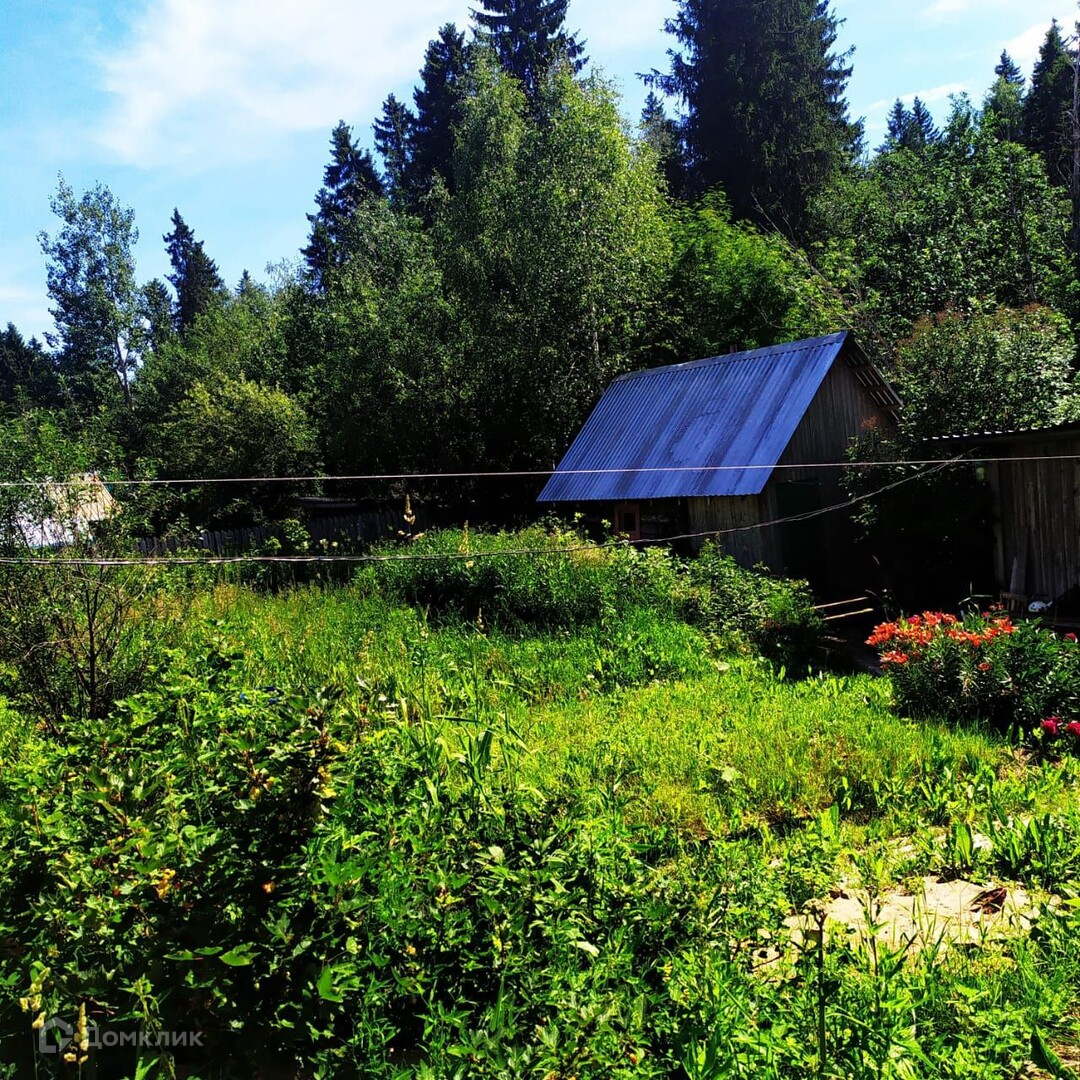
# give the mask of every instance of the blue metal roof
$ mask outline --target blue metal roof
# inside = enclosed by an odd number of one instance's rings
[[[615,380],[600,400],[539,497],[540,502],[617,501],[683,497],[750,495],[761,493],[847,338],[845,333],[627,374]]]

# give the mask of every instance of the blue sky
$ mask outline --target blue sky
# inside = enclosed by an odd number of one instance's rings
[[[78,192],[100,181],[135,211],[141,237],[137,250],[140,277],[163,276],[168,268],[161,240],[176,205],[232,285],[246,268],[265,280],[267,264],[295,258],[307,235],[307,218],[327,159],[329,132],[343,118],[369,143],[370,125],[388,91],[408,97],[428,41],[446,20],[465,26],[473,0],[402,0],[398,3],[331,0],[2,0],[0,15],[0,326],[11,320],[27,336],[51,329],[38,233],[56,225],[48,206],[60,172]],[[1008,48],[1027,75],[1052,16],[1070,29],[1078,12],[1065,0],[911,0],[905,5],[879,0],[835,0],[834,11],[845,20],[841,44],[857,46],[848,97],[853,115],[866,120],[869,145],[880,143],[886,112],[895,98],[921,96],[939,119],[946,114],[949,94],[966,91],[981,101],[1002,48]],[[586,39],[590,58],[624,88],[624,112],[636,119],[645,92],[634,74],[664,65],[670,40],[660,29],[676,0],[571,0],[568,24]]]

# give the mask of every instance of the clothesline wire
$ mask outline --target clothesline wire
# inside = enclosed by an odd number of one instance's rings
[[[947,458],[827,461],[823,462],[694,466],[644,466],[538,470],[523,470],[377,474],[179,478],[101,479],[107,487],[167,486],[241,484],[245,485],[291,483],[372,482],[395,482],[482,479],[507,479],[585,476],[670,474],[675,473],[711,473],[822,469],[859,469],[889,467],[920,467],[963,464],[983,465],[1010,462],[1080,462],[1080,454],[980,457],[962,456]],[[100,478],[96,477],[65,480],[0,480],[0,488],[40,488],[52,490],[67,487],[82,487]]]
[[[553,548],[527,548],[482,552],[463,550],[457,552],[405,554],[354,554],[195,556],[150,556],[107,558],[79,557],[0,557],[0,565],[54,567],[204,566],[249,564],[351,564],[434,561],[472,561],[503,557],[546,556],[618,547],[641,547],[698,539],[715,538],[805,521],[853,507],[904,485],[941,471],[957,459],[950,459],[918,473],[901,478],[875,490],[829,506],[767,521],[721,529],[684,533],[664,537],[635,539],[617,538],[596,544],[584,544]]]

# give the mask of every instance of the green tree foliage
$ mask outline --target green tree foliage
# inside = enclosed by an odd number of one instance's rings
[[[1018,84],[1005,76],[999,76],[989,91],[984,103],[983,116],[983,123],[991,128],[1000,140],[1022,143],[1023,139],[1023,126],[1024,96],[1022,83]]]
[[[966,312],[948,311],[921,319],[901,344],[892,380],[904,402],[901,430],[895,435],[880,433],[862,438],[852,454],[859,460],[893,461],[903,457],[948,457],[954,452],[945,444],[929,445],[921,441],[934,436],[1038,426],[1080,417],[1080,402],[1073,367],[1076,348],[1068,321],[1049,308],[1032,305],[1022,309],[1000,307]],[[862,541],[883,572],[883,584],[907,610],[995,588],[992,552],[994,514],[992,492],[972,468],[951,468],[913,480],[911,466],[851,470],[845,480],[851,495],[866,495],[894,480],[909,481],[862,504],[858,515],[864,532]]]
[[[671,73],[653,73],[652,82],[684,104],[683,130],[695,187],[698,192],[722,186],[737,218],[748,218],[798,236],[803,232],[805,202],[850,160],[861,139],[860,126],[849,121],[844,93],[851,70],[844,56],[833,52],[838,25],[828,3],[817,0],[778,0],[769,4],[747,0],[680,0],[678,14],[665,25],[683,49],[670,51]]]
[[[191,228],[185,223],[178,210],[174,208],[171,232],[163,236],[172,269],[168,279],[177,293],[174,316],[176,330],[182,334],[192,326],[198,316],[211,306],[222,302],[227,292],[214,260],[205,254],[202,241],[197,241]]]
[[[1003,50],[994,71],[996,80],[989,92],[984,105],[984,122],[993,124],[998,137],[1010,141],[1023,142],[1023,119],[1025,99],[1024,86],[1025,80],[1022,73],[1007,51]]]
[[[654,153],[670,194],[679,198],[684,192],[687,181],[687,164],[679,124],[668,116],[662,99],[651,90],[646,99],[640,119],[641,139]]]
[[[576,74],[585,65],[584,45],[565,29],[568,0],[483,0],[483,11],[473,11],[478,40],[492,50],[503,70],[522,85],[529,101],[535,101],[551,69],[560,64],[568,64]]]
[[[1047,308],[1033,305],[1021,310],[1002,308],[986,312],[946,312],[918,321],[911,336],[901,342],[894,378],[904,404],[904,424],[909,435],[919,437],[974,431],[1004,430],[1043,425],[1080,417],[1080,404],[1073,373],[1075,343],[1067,320]]]
[[[373,126],[375,147],[383,162],[387,194],[395,206],[406,208],[414,204],[416,193],[414,159],[414,132],[417,119],[408,106],[391,93],[385,100],[382,113]]]
[[[193,384],[160,428],[163,441],[161,451],[162,475],[167,478],[216,478],[311,475],[317,463],[315,432],[302,406],[283,391],[243,378],[218,375]],[[236,518],[243,522],[259,517],[278,516],[296,494],[296,489],[282,484],[248,484],[235,488],[230,485],[195,487],[186,495],[185,508],[195,521],[214,522]]]
[[[420,75],[420,84],[414,92],[415,122],[412,133],[412,161],[419,193],[428,192],[438,177],[453,192],[452,158],[454,146],[453,129],[461,121],[461,106],[469,64],[469,50],[466,46],[464,32],[459,32],[452,22],[440,28],[438,37],[429,43]]]
[[[118,391],[130,406],[132,381],[146,344],[146,297],[136,282],[132,248],[138,238],[132,209],[121,206],[107,188],[99,184],[77,199],[71,187],[61,178],[51,208],[63,224],[52,237],[43,231],[38,237],[48,262],[47,281],[57,333],[50,341],[62,348],[61,367],[76,395],[94,405],[107,400]]]
[[[847,324],[841,298],[809,264],[805,257],[779,234],[766,234],[747,222],[734,222],[721,195],[713,194],[678,213],[673,224],[675,263],[667,309],[671,320],[672,360],[683,361],[739,349],[754,348],[829,332]]]
[[[1054,19],[1046,35],[1032,74],[1030,89],[1024,101],[1022,120],[1025,145],[1042,156],[1048,177],[1056,184],[1067,185],[1071,174],[1071,130],[1069,115],[1073,102],[1073,73],[1067,48],[1058,25]]]
[[[291,367],[286,336],[289,317],[286,290],[275,292],[249,279],[245,286],[234,296],[206,310],[182,338],[172,337],[161,342],[145,360],[135,385],[134,403],[141,428],[150,433],[166,419],[196,383],[212,383],[216,376],[295,388],[301,375]]]
[[[418,87],[414,90],[414,111],[391,94],[385,101],[382,115],[374,124],[376,149],[384,161],[388,193],[395,206],[421,213],[429,221],[433,212],[429,198],[436,189],[453,191],[452,161],[454,145],[454,127],[460,122],[462,97],[465,92],[471,49],[453,23],[446,23],[427,47]]]
[[[295,301],[290,333],[291,362],[310,375],[311,414],[320,416],[325,457],[332,469],[347,472],[549,463],[560,454],[587,410],[613,376],[642,362],[642,347],[661,320],[660,302],[669,264],[670,242],[653,154],[634,144],[623,129],[611,90],[596,80],[582,86],[568,71],[553,72],[532,104],[519,83],[492,66],[480,64],[462,101],[452,175],[433,211],[432,225],[390,203],[370,199],[357,210],[346,257],[326,275],[322,294]]]
[[[357,242],[351,246],[348,258],[327,277],[324,293],[315,297],[292,296],[290,360],[310,376],[311,413],[320,419],[326,463],[335,472],[395,471],[469,462],[470,453],[458,444],[463,430],[473,442],[478,436],[463,423],[454,357],[461,339],[454,297],[445,291],[432,237],[414,216],[392,209],[385,201],[369,200],[357,210]]]
[[[340,263],[344,257],[351,220],[357,208],[366,198],[383,196],[383,185],[370,151],[363,150],[353,141],[351,128],[341,120],[333,130],[331,138],[331,163],[325,167],[323,186],[316,195],[317,213],[307,217],[312,226],[308,245],[303,251],[311,281],[318,288],[329,268]]]
[[[976,301],[988,307],[1045,304],[1072,315],[1076,304],[1076,278],[1068,253],[1070,213],[1067,197],[1048,183],[1040,160],[1022,147],[999,139],[990,125],[982,124],[966,99],[958,99],[941,138],[918,154],[899,145],[840,179],[817,205],[820,233],[832,237],[832,251],[843,253],[849,273],[843,285],[860,322],[863,339],[884,348],[886,357],[896,342],[908,334],[915,319],[947,309],[968,310]]]
[[[1015,86],[1023,86],[1025,81],[1024,77],[1019,67],[1011,57],[1007,50],[1002,50],[999,61],[994,70],[995,76],[1003,79],[1008,83]]]
[[[911,110],[907,109],[899,98],[895,101],[887,122],[887,139],[879,153],[900,146],[915,151],[919,151],[935,141],[939,135],[931,114],[919,97],[915,96]]]
[[[146,356],[162,347],[175,336],[175,315],[173,301],[167,286],[159,279],[153,279],[142,286],[142,307],[146,330]]]
[[[0,401],[5,411],[20,412],[36,407],[49,408],[60,404],[60,387],[55,363],[35,337],[26,341],[10,321],[0,336]]]
[[[539,103],[542,119],[537,120],[519,83],[486,69],[478,74],[475,91],[466,102],[455,164],[457,192],[436,225],[437,244],[450,288],[460,297],[461,330],[469,361],[459,377],[469,396],[470,420],[484,436],[484,461],[504,464],[555,461],[597,397],[613,377],[642,362],[642,338],[655,316],[670,257],[670,243],[653,154],[633,144],[623,130],[612,89],[596,78],[580,84],[565,68],[547,82]]]

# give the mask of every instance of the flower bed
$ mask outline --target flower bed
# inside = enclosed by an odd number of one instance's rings
[[[929,611],[876,626],[867,643],[879,648],[882,667],[892,678],[896,707],[912,716],[981,721],[1005,731],[1017,725],[1029,730],[1037,727],[1045,717],[1054,720],[1054,735],[1070,733],[1074,719],[1080,734],[1080,647],[1074,634],[1061,638],[1032,620],[1014,624],[1006,614],[994,611],[960,618],[950,614]]]

